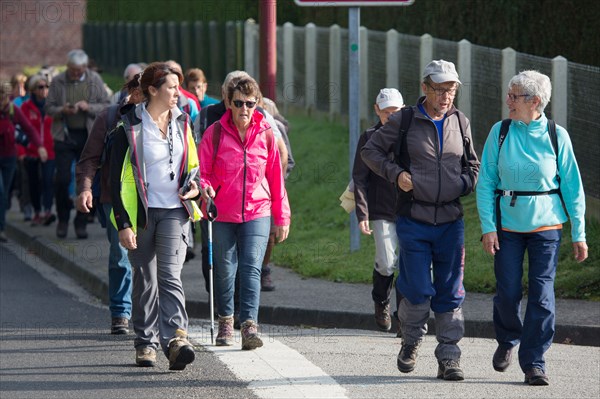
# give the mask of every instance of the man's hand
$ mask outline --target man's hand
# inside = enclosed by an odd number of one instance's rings
[[[86,112],[89,108],[89,105],[87,101],[83,100],[81,100],[75,104],[76,109],[79,110]]]
[[[367,221],[363,221],[359,222],[359,228],[362,234],[369,235],[371,235],[372,231],[370,228],[368,219]]]
[[[93,196],[91,191],[82,191],[77,198],[76,203],[76,207],[78,211],[85,213],[89,213],[93,205]]]
[[[406,171],[402,171],[398,176],[397,182],[399,187],[404,191],[407,192],[411,191],[413,189],[412,178],[410,173]]]

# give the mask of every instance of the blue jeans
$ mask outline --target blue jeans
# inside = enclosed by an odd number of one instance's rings
[[[109,251],[108,269],[109,281],[108,285],[109,293],[109,308],[111,313],[111,317],[123,317],[129,319],[131,318],[132,301],[131,297],[132,293],[132,270],[128,255],[128,251],[120,245],[117,231],[112,223],[108,222],[106,226],[106,232],[108,240],[110,244]],[[112,208],[111,204],[102,204],[105,214],[109,216]]]
[[[519,363],[524,372],[534,367],[545,369],[544,354],[551,345],[555,330],[555,304],[554,283],[562,234],[562,230],[549,230],[535,233],[517,233],[502,231],[500,235],[500,250],[496,253],[494,262],[495,274],[497,282],[494,302],[493,317],[497,341],[500,346],[507,349],[520,344],[519,353]],[[522,294],[523,260],[527,249],[529,263],[528,282],[528,300],[524,321],[521,320],[520,313]]]
[[[213,236],[215,288],[218,315],[223,316],[232,316],[234,312],[234,289],[236,274],[239,268],[240,288],[240,322],[250,320],[257,321],[261,287],[260,280],[262,264],[268,241],[271,223],[271,217],[265,217],[242,223],[213,222]]]
[[[464,263],[464,221],[460,219],[450,223],[446,223],[435,226],[419,222],[407,217],[399,217],[396,226],[399,244],[399,273],[396,283],[396,289],[413,305],[423,304],[431,298],[431,309],[437,313],[449,312],[462,306],[465,296],[465,291],[463,285]]]
[[[10,199],[10,191],[13,179],[15,174],[17,162],[16,161],[16,157],[0,157],[0,232],[5,231],[6,212],[8,208],[8,204]]]

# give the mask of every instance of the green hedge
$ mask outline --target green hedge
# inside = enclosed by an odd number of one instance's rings
[[[455,41],[466,39],[474,44],[501,49],[511,47],[517,51],[549,58],[561,55],[574,62],[591,65],[600,66],[600,48],[596,41],[600,34],[600,2],[592,0],[471,0],[415,0],[413,5],[405,7],[361,7],[361,24],[369,29],[384,31],[395,29],[404,34],[419,35],[428,33],[437,38]],[[182,0],[88,0],[87,7],[88,21],[167,21],[198,20],[233,21],[251,18],[258,20],[258,0],[204,0],[200,1]],[[280,26],[285,22],[301,25],[312,22],[319,26],[339,25],[347,27],[348,13],[346,7],[299,7],[291,0],[279,0],[277,6],[277,21]]]

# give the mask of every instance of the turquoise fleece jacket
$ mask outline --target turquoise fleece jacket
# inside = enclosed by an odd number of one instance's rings
[[[572,227],[572,242],[585,242],[585,197],[581,177],[568,133],[563,127],[557,125],[558,157],[557,161],[547,129],[547,117],[543,114],[539,119],[531,121],[529,125],[521,121],[512,121],[508,133],[499,153],[499,137],[501,122],[495,123],[488,136],[483,151],[480,175],[476,191],[477,203],[483,234],[496,231],[495,198],[495,189],[521,191],[548,191],[558,187],[557,170],[561,180],[560,186]],[[502,228],[518,232],[530,232],[544,226],[551,226],[566,222],[567,218],[558,194],[535,196],[518,196],[514,207],[510,206],[511,197],[505,196],[501,198],[501,218]]]

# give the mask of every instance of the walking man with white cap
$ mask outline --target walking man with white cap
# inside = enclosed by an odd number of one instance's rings
[[[429,62],[423,73],[421,87],[424,94],[415,106],[407,107],[391,116],[389,122],[376,132],[362,149],[361,154],[366,164],[376,173],[397,185],[399,194],[396,227],[399,243],[399,275],[395,287],[404,297],[399,305],[398,314],[402,331],[402,346],[397,359],[397,366],[402,373],[414,371],[418,349],[426,332],[431,309],[434,313],[438,345],[435,350],[438,366],[437,378],[448,380],[464,380],[464,375],[460,365],[461,352],[458,343],[464,335],[464,320],[461,307],[465,297],[463,278],[465,253],[463,212],[460,197],[471,193],[476,185],[480,164],[473,146],[470,124],[464,115],[454,107],[453,102],[461,83],[453,63],[442,60]],[[389,153],[395,153],[395,159],[391,159]]]

